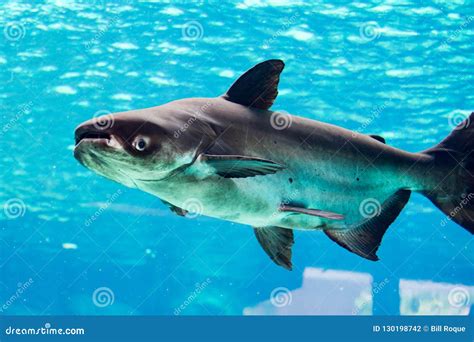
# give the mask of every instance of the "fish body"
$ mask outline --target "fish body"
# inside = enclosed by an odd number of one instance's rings
[[[193,213],[253,226],[258,240],[271,259],[279,265],[291,269],[291,248],[294,242],[293,230],[323,230],[329,238],[350,251],[370,260],[377,260],[376,251],[387,228],[396,218],[414,191],[424,194],[448,215],[467,196],[473,196],[474,181],[469,171],[473,169],[472,153],[474,131],[469,118],[444,141],[427,151],[412,153],[387,145],[382,137],[362,134],[329,124],[289,114],[269,110],[278,93],[277,87],[284,64],[278,60],[270,60],[259,64],[242,75],[223,96],[215,98],[192,98],[174,101],[157,107],[120,113],[107,117],[87,121],[76,129],[75,157],[85,166],[108,178],[159,197],[172,211],[181,216]],[[467,204],[450,217],[472,233],[474,228],[472,204]]]

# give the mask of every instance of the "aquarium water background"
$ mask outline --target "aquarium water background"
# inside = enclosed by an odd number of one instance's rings
[[[98,115],[154,106],[185,97],[213,97],[222,94],[242,72],[264,59],[281,58],[286,64],[274,109],[385,137],[388,144],[410,151],[420,151],[436,144],[474,109],[473,54],[474,7],[470,1],[296,1],[192,2],[78,1],[58,0],[54,1],[3,1],[0,5],[0,96],[1,134],[0,155],[0,310],[2,315],[86,315],[169,315],[338,314],[353,315],[468,314],[474,295],[472,235],[449,220],[426,199],[416,193],[386,234],[378,254],[381,260],[375,263],[361,258],[336,245],[321,232],[296,232],[292,273],[274,265],[260,247],[251,228],[201,216],[185,218],[173,214],[159,199],[104,179],[81,166],[72,156],[74,128],[81,122]]]

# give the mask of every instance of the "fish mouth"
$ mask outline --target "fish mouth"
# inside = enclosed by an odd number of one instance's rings
[[[75,145],[78,146],[81,142],[86,140],[110,142],[111,138],[112,138],[111,134],[108,133],[103,131],[98,130],[84,129],[79,128],[76,130],[75,137]]]

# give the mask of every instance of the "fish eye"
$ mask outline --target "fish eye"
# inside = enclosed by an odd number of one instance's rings
[[[149,144],[149,138],[142,136],[137,136],[133,142],[133,144],[132,144],[135,149],[139,151],[144,151],[147,147]]]

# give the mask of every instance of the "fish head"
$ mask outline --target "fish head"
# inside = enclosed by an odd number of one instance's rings
[[[137,181],[159,181],[165,179],[176,170],[183,166],[192,162],[195,157],[199,144],[199,135],[189,135],[188,139],[176,139],[175,135],[180,126],[180,121],[175,119],[176,115],[165,108],[156,107],[148,109],[105,115],[87,121],[78,126],[75,131],[75,141],[74,156],[84,166],[105,177],[130,187],[137,187]]]

